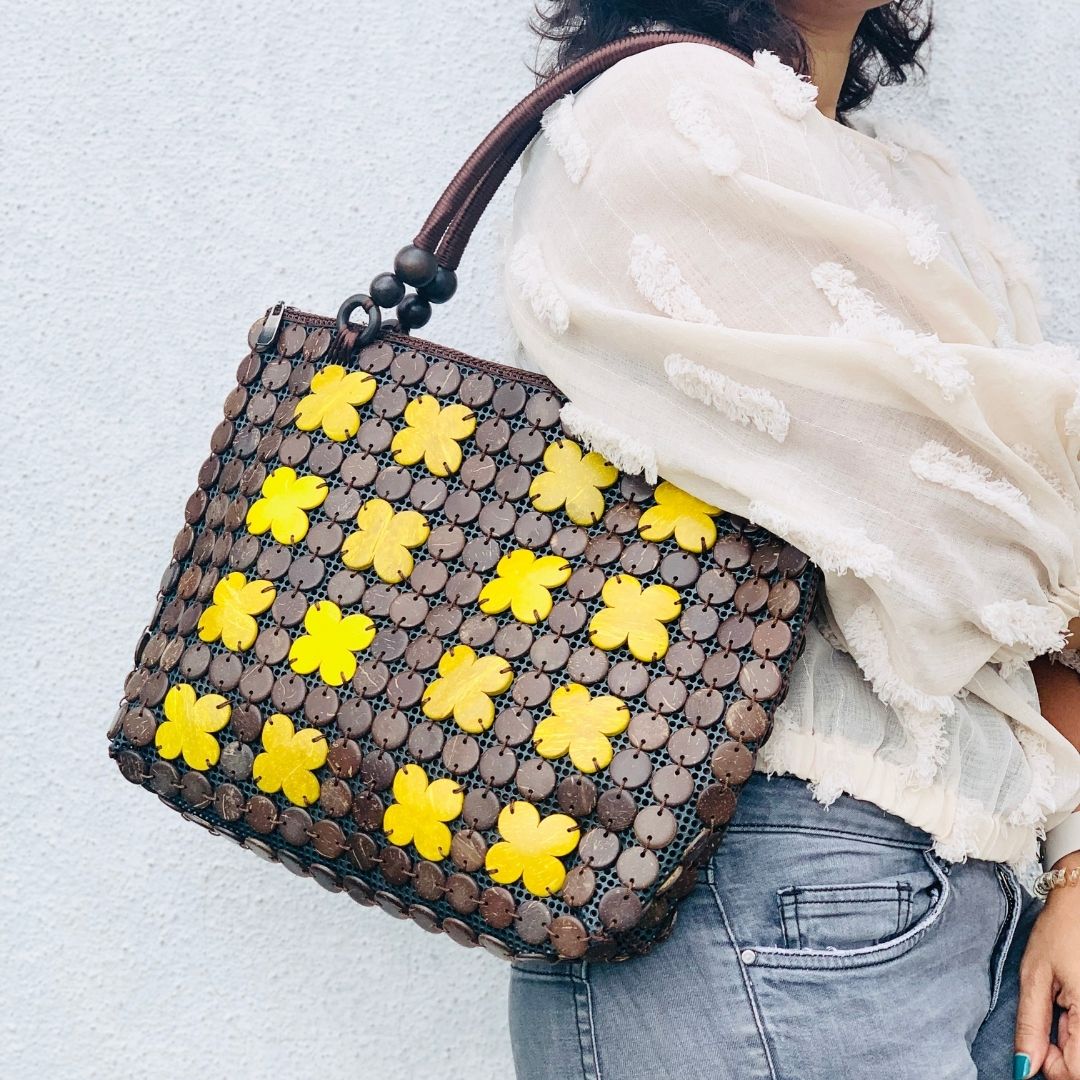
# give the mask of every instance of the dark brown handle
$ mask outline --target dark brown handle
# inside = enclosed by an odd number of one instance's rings
[[[679,42],[702,44],[721,49],[752,65],[752,57],[710,36],[673,31],[633,33],[612,41],[579,58],[526,96],[492,129],[447,185],[412,244],[398,251],[393,273],[378,275],[371,283],[370,294],[358,293],[344,300],[337,314],[339,337],[353,348],[375,339],[381,324],[380,307],[397,307],[399,328],[405,332],[425,324],[431,313],[430,304],[447,302],[456,290],[456,269],[479,218],[521,154],[538,132],[544,111],[562,96],[578,89],[618,60],[660,45]],[[362,306],[369,315],[363,328],[349,322],[353,312]],[[414,286],[416,293],[405,295],[405,285]]]
[[[540,129],[541,116],[546,109],[565,94],[579,89],[601,72],[623,58],[659,45],[675,42],[706,44],[729,52],[750,64],[753,58],[709,36],[672,31],[658,31],[632,34],[612,41],[578,59],[524,98],[493,128],[446,187],[414,241],[416,247],[436,254],[440,265],[451,270],[456,269],[472,231],[487,205],[521,153]]]

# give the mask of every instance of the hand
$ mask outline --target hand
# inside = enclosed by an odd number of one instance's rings
[[[1020,996],[1016,1026],[1015,1051],[1029,1055],[1030,1065],[1026,1077],[1035,1076],[1041,1068],[1045,1080],[1080,1080],[1080,885],[1068,884],[1051,890],[1033,925],[1020,965]],[[1056,1045],[1050,1044],[1049,1037],[1055,999],[1059,1006],[1068,1010],[1059,1017]],[[1080,851],[1059,859],[1054,868],[1080,867]]]

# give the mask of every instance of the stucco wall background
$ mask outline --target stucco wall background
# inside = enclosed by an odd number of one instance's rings
[[[8,9],[0,81],[0,304],[3,350],[0,654],[5,660],[0,731],[0,1076],[7,1078],[307,1078],[511,1077],[505,1022],[506,968],[493,959],[331,895],[196,829],[118,776],[104,741],[143,624],[253,319],[276,298],[325,313],[390,265],[451,175],[489,126],[531,87],[527,0],[417,0],[413,3],[291,4],[283,0],[134,4],[45,0]],[[1049,284],[1048,337],[1080,341],[1080,83],[1071,70],[1080,36],[1080,5],[1062,0],[1019,6],[1007,0],[942,0],[927,83],[880,96],[872,108],[919,115],[951,146],[990,207],[1035,244]],[[477,354],[509,360],[512,341],[499,303],[497,269],[510,192],[505,190],[480,228],[463,269],[460,295],[420,332]]]

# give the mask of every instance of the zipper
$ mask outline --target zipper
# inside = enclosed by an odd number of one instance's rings
[[[279,333],[284,314],[287,309],[284,301],[280,301],[272,306],[265,317],[263,326],[260,331],[254,348],[256,352],[266,352],[272,347]]]

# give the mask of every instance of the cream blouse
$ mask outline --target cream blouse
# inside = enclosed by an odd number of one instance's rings
[[[940,855],[1007,861],[1029,886],[1038,870],[1038,840],[1080,801],[1080,753],[1040,715],[1029,659],[1061,648],[1065,623],[1080,610],[1080,367],[1073,352],[1042,342],[1035,272],[1004,228],[992,221],[939,143],[919,126],[856,117],[854,130],[829,120],[815,108],[816,88],[766,51],[751,64],[709,46],[672,43],[623,60],[547,111],[543,133],[524,153],[505,265],[504,296],[525,366],[549,376],[569,398],[563,426],[621,467],[668,479],[696,496],[750,518],[802,547],[824,570],[826,600],[756,768],[802,776],[825,805],[846,791],[929,831]]]

